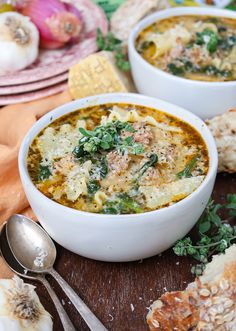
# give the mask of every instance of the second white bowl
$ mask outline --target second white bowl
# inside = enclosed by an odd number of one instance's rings
[[[155,22],[169,17],[187,15],[203,15],[232,18],[236,20],[236,13],[232,11],[220,9],[201,7],[203,8],[191,7],[186,8],[182,7],[180,8],[173,8],[157,12],[147,17],[138,23],[131,33],[129,40],[129,57],[131,65],[132,73],[138,92],[146,95],[156,97],[174,103],[187,109],[204,119],[213,117],[223,113],[230,108],[236,107],[236,81],[220,82],[210,82],[196,81],[175,76],[161,70],[151,65],[139,55],[135,48],[135,41],[139,33],[148,26]]]

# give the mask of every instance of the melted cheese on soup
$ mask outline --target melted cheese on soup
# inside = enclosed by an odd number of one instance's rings
[[[143,58],[156,67],[171,74],[194,80],[207,81],[228,81],[236,79],[236,20],[227,18],[189,15],[187,16],[178,16],[160,20],[148,27],[140,33],[136,41],[136,48]]]
[[[171,116],[159,111],[141,106],[122,104],[108,104],[79,110],[59,118],[48,126],[35,138],[30,147],[27,160],[28,170],[32,180],[38,189],[49,198],[63,205],[80,210],[90,212],[112,214],[125,214],[145,212],[168,206],[184,198],[193,192],[202,183],[208,170],[208,155],[206,147],[199,133],[189,125]]]

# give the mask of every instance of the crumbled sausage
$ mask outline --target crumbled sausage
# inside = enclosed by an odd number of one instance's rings
[[[155,167],[150,167],[145,173],[142,177],[139,184],[147,186],[152,185],[156,185],[158,186],[161,182],[161,175],[158,169],[154,168]]]
[[[74,158],[73,155],[70,154],[62,158],[54,163],[53,168],[55,172],[55,173],[59,173],[66,174],[72,169],[75,164]]]
[[[124,139],[130,136],[132,136],[135,142],[140,143],[146,146],[150,144],[151,140],[154,138],[152,130],[150,126],[143,122],[135,122],[133,125],[135,132],[133,133],[131,133],[127,131],[123,131],[121,135],[122,138]]]
[[[127,154],[123,155],[121,154],[116,151],[111,151],[113,152],[108,153],[107,158],[109,170],[116,174],[120,174],[121,173],[127,169],[129,165],[130,158]]]

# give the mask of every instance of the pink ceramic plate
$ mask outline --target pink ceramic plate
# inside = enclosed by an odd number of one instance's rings
[[[46,88],[33,92],[18,94],[14,94],[7,96],[0,96],[0,106],[18,103],[26,102],[31,101],[45,97],[64,91],[67,86],[67,82],[63,82],[63,83],[58,84],[48,88]]]
[[[68,72],[66,72],[54,77],[43,80],[36,82],[26,84],[18,85],[12,85],[8,86],[0,87],[0,96],[3,95],[3,96],[21,93],[24,93],[39,90],[47,87],[52,86],[58,83],[63,82],[68,79]]]
[[[101,8],[96,5],[90,0],[68,0],[64,2],[71,2],[80,10],[83,18],[84,25],[83,32],[81,36],[81,40],[78,44],[70,45],[58,50],[41,50],[39,57],[36,63],[22,71],[11,74],[0,76],[0,86],[4,86],[25,84],[42,80],[61,74],[68,70],[70,66],[76,63],[83,58],[96,51],[96,36],[97,28],[100,27],[104,34],[106,33],[108,28],[108,23],[104,13]]]

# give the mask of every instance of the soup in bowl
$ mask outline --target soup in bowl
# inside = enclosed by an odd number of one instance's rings
[[[171,74],[189,79],[203,81],[215,82],[236,80],[236,20],[229,18],[209,16],[187,15],[177,16],[160,20],[140,32],[136,41],[136,49],[143,58],[151,64],[156,67]]]
[[[143,96],[130,94],[109,94],[79,100],[63,106],[46,115],[36,123],[27,135],[22,145],[19,156],[19,165],[22,182],[31,205],[40,222],[55,240],[70,250],[88,257],[110,261],[120,261],[135,260],[153,255],[165,249],[190,230],[201,214],[210,196],[214,182],[217,166],[217,154],[214,141],[208,129],[201,120],[188,112],[171,104]]]
[[[229,108],[236,106],[236,100],[234,96],[236,85],[236,14],[226,10],[206,8],[172,8],[149,16],[139,23],[132,32],[129,41],[129,54],[134,80],[139,92],[164,99],[178,104],[192,111],[203,118],[209,118],[224,112]]]

